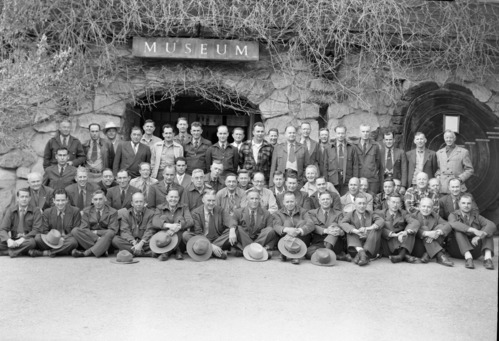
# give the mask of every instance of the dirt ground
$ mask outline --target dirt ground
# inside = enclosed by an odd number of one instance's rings
[[[141,258],[139,263],[131,265],[117,265],[110,262],[110,258],[16,258],[0,257],[0,298],[3,308],[0,317],[0,340],[142,340],[152,338],[178,340],[298,340],[497,340],[498,260],[494,256],[495,271],[484,270],[481,260],[475,262],[476,270],[465,269],[463,260],[455,260],[455,268],[449,268],[436,264],[392,264],[386,259],[376,261],[363,268],[342,261],[335,267],[318,267],[306,261],[297,266],[282,262],[275,257],[268,262],[256,263],[232,257],[225,261],[214,259],[201,263],[190,260],[178,261],[171,259],[165,262]]]

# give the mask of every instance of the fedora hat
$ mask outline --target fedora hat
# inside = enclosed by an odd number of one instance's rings
[[[207,260],[211,257],[212,253],[212,246],[210,242],[206,237],[202,236],[193,236],[188,242],[186,248],[189,255],[193,260],[198,261],[203,261]]]
[[[112,263],[119,264],[131,264],[139,262],[138,260],[133,259],[133,255],[128,251],[126,250],[122,250],[117,254],[116,259],[111,260]]]
[[[64,238],[62,238],[61,234],[58,230],[54,229],[52,229],[46,234],[42,234],[41,237],[45,244],[54,249],[56,249],[61,248],[64,242]]]
[[[105,132],[107,132],[108,129],[113,129],[113,128],[117,130],[120,128],[113,122],[108,122],[105,124],[104,131]]]
[[[247,260],[252,261],[259,262],[268,260],[268,253],[266,249],[259,244],[257,243],[251,243],[244,248],[243,253],[244,256]]]
[[[279,240],[278,244],[278,248],[281,253],[285,256],[289,258],[300,258],[304,256],[307,252],[307,248],[305,244],[301,239],[289,236],[285,236]]]
[[[336,255],[332,250],[324,248],[318,248],[313,254],[311,258],[311,260],[312,264],[320,266],[332,266],[336,264]]]
[[[155,253],[160,254],[165,253],[172,250],[177,246],[178,242],[178,234],[173,234],[172,236],[168,235],[166,231],[160,231],[151,237],[149,244],[150,249]]]

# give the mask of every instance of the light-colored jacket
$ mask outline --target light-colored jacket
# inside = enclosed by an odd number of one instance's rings
[[[448,186],[448,181],[452,178],[456,177],[460,178],[464,185],[462,190],[466,191],[465,181],[473,175],[474,170],[468,150],[457,145],[447,157],[447,155],[445,147],[437,151],[436,156],[437,154],[438,169],[435,175],[440,180],[440,193],[449,193]]]
[[[157,178],[160,162],[161,164],[162,149],[164,145],[164,141],[163,141],[155,143],[152,147],[151,145],[151,166],[152,170],[151,174],[151,178]],[[178,157],[183,156],[183,149],[182,145],[174,141],[173,140],[174,154],[175,158]]]

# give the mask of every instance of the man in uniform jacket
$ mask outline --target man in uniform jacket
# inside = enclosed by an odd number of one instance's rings
[[[380,149],[381,153],[381,171],[384,177],[394,179],[392,178],[400,179],[401,183],[403,193],[407,187],[408,189],[407,178],[407,159],[405,151],[401,149],[394,147],[394,133],[391,131],[389,131],[384,133],[383,145]]]
[[[332,148],[329,152],[327,158],[327,170],[323,171],[325,176],[327,171],[327,181],[335,184],[336,188],[340,195],[340,196],[345,195],[348,190],[348,185],[350,180],[353,176],[353,166],[354,162],[353,149],[353,145],[346,140],[347,127],[340,125],[335,128],[336,139],[333,141]],[[335,177],[338,178],[336,186],[335,181]],[[338,167],[336,172],[334,171],[334,167]]]
[[[342,209],[344,213],[352,212],[356,207],[355,198],[359,195],[364,195],[367,201],[367,205],[366,209],[371,212],[373,211],[373,199],[371,195],[367,193],[360,193],[360,181],[357,177],[352,177],[349,182],[349,190],[346,194],[341,197],[341,203]]]
[[[307,193],[304,192],[298,189],[298,180],[296,176],[292,174],[288,174],[286,178],[285,184],[287,192],[292,192],[295,196],[296,206],[303,208],[307,211],[311,209],[313,204]],[[279,209],[283,207],[283,202],[285,193],[278,195],[276,199]]]
[[[433,178],[438,168],[437,158],[435,152],[426,148],[425,147],[427,141],[424,134],[418,131],[415,135],[414,141],[416,148],[406,153],[407,160],[408,164],[407,171],[407,188],[411,187],[411,186],[416,184],[416,177],[419,172],[423,172],[427,174],[429,178]]]
[[[67,163],[68,157],[68,150],[64,147],[62,147],[57,150],[56,157],[58,164],[49,166],[45,171],[42,184],[51,188],[55,190],[58,189],[63,189],[75,182],[76,168],[72,166]]]
[[[165,203],[166,201],[166,197],[170,189],[176,189],[179,193],[181,200],[183,200],[184,191],[183,187],[176,183],[174,183],[175,173],[175,166],[171,165],[167,165],[164,171],[163,175],[164,175],[163,179],[149,188],[149,194],[147,198],[148,208],[155,208]]]
[[[71,233],[77,241],[80,247],[86,251],[75,249],[71,252],[73,257],[87,257],[92,256],[99,257],[105,254],[108,250],[114,237],[119,231],[118,213],[115,209],[105,204],[105,196],[103,191],[98,190],[93,193],[91,206],[85,208],[82,213],[81,225],[73,229]]]
[[[130,177],[126,170],[120,170],[117,175],[117,180],[118,186],[113,187],[108,190],[106,196],[108,204],[113,208],[117,210],[124,208],[131,209],[132,195],[135,193],[140,192],[140,190],[134,187],[129,185],[130,181]]]
[[[319,153],[319,146],[318,142],[310,138],[311,128],[311,124],[307,121],[302,122],[300,127],[301,133],[301,139],[300,143],[307,149],[308,153],[308,158],[305,162],[306,165],[314,165],[318,168],[319,160],[318,161]]]
[[[80,167],[77,169],[77,173],[75,179],[77,183],[69,185],[65,189],[66,193],[67,193],[70,205],[77,207],[82,210],[86,207],[91,205],[93,192],[99,189],[97,185],[88,181],[88,173],[86,168]]]
[[[191,125],[191,130],[192,140],[188,142],[183,145],[184,149],[184,156],[187,162],[187,173],[191,175],[194,169],[200,169],[206,172],[208,166],[206,163],[206,152],[212,144],[210,141],[201,137],[202,131],[202,125],[198,122],[193,122]]]
[[[43,159],[43,168],[45,169],[52,165],[57,165],[56,154],[58,149],[63,147],[68,150],[68,164],[72,166],[77,167],[84,164],[86,159],[84,151],[80,140],[70,135],[71,129],[71,123],[67,119],[60,121],[58,133],[48,141],[45,147]]]
[[[86,158],[85,166],[88,170],[90,174],[89,179],[96,182],[100,181],[102,176],[102,171],[107,168],[112,168],[115,154],[113,144],[108,140],[100,137],[101,126],[97,123],[89,124],[90,139],[83,143],[83,148]]]
[[[458,178],[451,178],[448,184],[449,194],[443,195],[439,200],[439,206],[440,208],[439,213],[442,218],[448,220],[449,215],[455,211],[459,209],[459,201],[462,195],[466,194],[462,192],[462,181]],[[473,209],[478,210],[477,204],[473,201]]]
[[[41,230],[42,221],[40,209],[29,205],[30,199],[30,193],[28,188],[18,189],[16,203],[12,205],[8,208],[0,226],[0,255],[8,255],[12,258],[22,255],[27,255],[36,245],[34,238]]]
[[[316,179],[317,191],[310,196],[312,210],[321,207],[320,202],[320,194],[326,192],[330,193],[331,198],[332,202],[331,206],[336,210],[341,213],[342,210],[341,199],[338,193],[327,190],[327,185],[326,181],[324,177],[320,177]]]
[[[52,199],[53,189],[47,186],[42,185],[42,177],[40,173],[34,172],[27,175],[27,181],[29,186],[30,196],[30,201],[29,205],[39,208],[42,212],[52,204]]]
[[[140,143],[140,140],[142,136],[142,130],[138,127],[133,127],[131,133],[131,141],[123,141],[118,145],[113,163],[113,173],[116,174],[121,169],[127,170],[132,179],[140,176],[139,168],[141,163],[145,162],[149,163],[151,159],[151,149],[144,144]]]
[[[97,184],[102,191],[106,194],[108,189],[118,185],[115,180],[115,178],[113,172],[110,168],[107,168],[102,170],[102,180],[97,183]]]
[[[217,136],[219,141],[208,148],[206,152],[206,166],[212,165],[215,160],[220,161],[223,166],[223,174],[221,175],[226,175],[228,173],[236,173],[238,169],[239,159],[239,152],[237,148],[229,144],[227,140],[229,135],[228,126],[222,125],[217,128]]]
[[[369,185],[369,191],[378,194],[383,178],[382,167],[381,161],[382,157],[379,145],[370,139],[371,129],[369,125],[362,124],[360,127],[360,133],[361,137],[359,143],[353,145],[353,177],[363,177],[367,178]]]

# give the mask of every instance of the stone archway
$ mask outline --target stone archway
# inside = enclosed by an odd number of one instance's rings
[[[403,137],[402,146],[406,151],[414,148],[413,142],[415,133],[420,131],[426,134],[428,148],[436,151],[443,146],[443,123],[444,115],[455,115],[460,117],[460,130],[456,143],[468,149],[476,172],[467,182],[469,191],[473,193],[479,207],[484,210],[499,199],[499,174],[497,170],[499,166],[499,119],[489,107],[478,101],[470,90],[462,86],[450,83],[440,87],[434,82],[425,82],[408,90],[397,106],[393,118],[394,122],[398,124]]]

